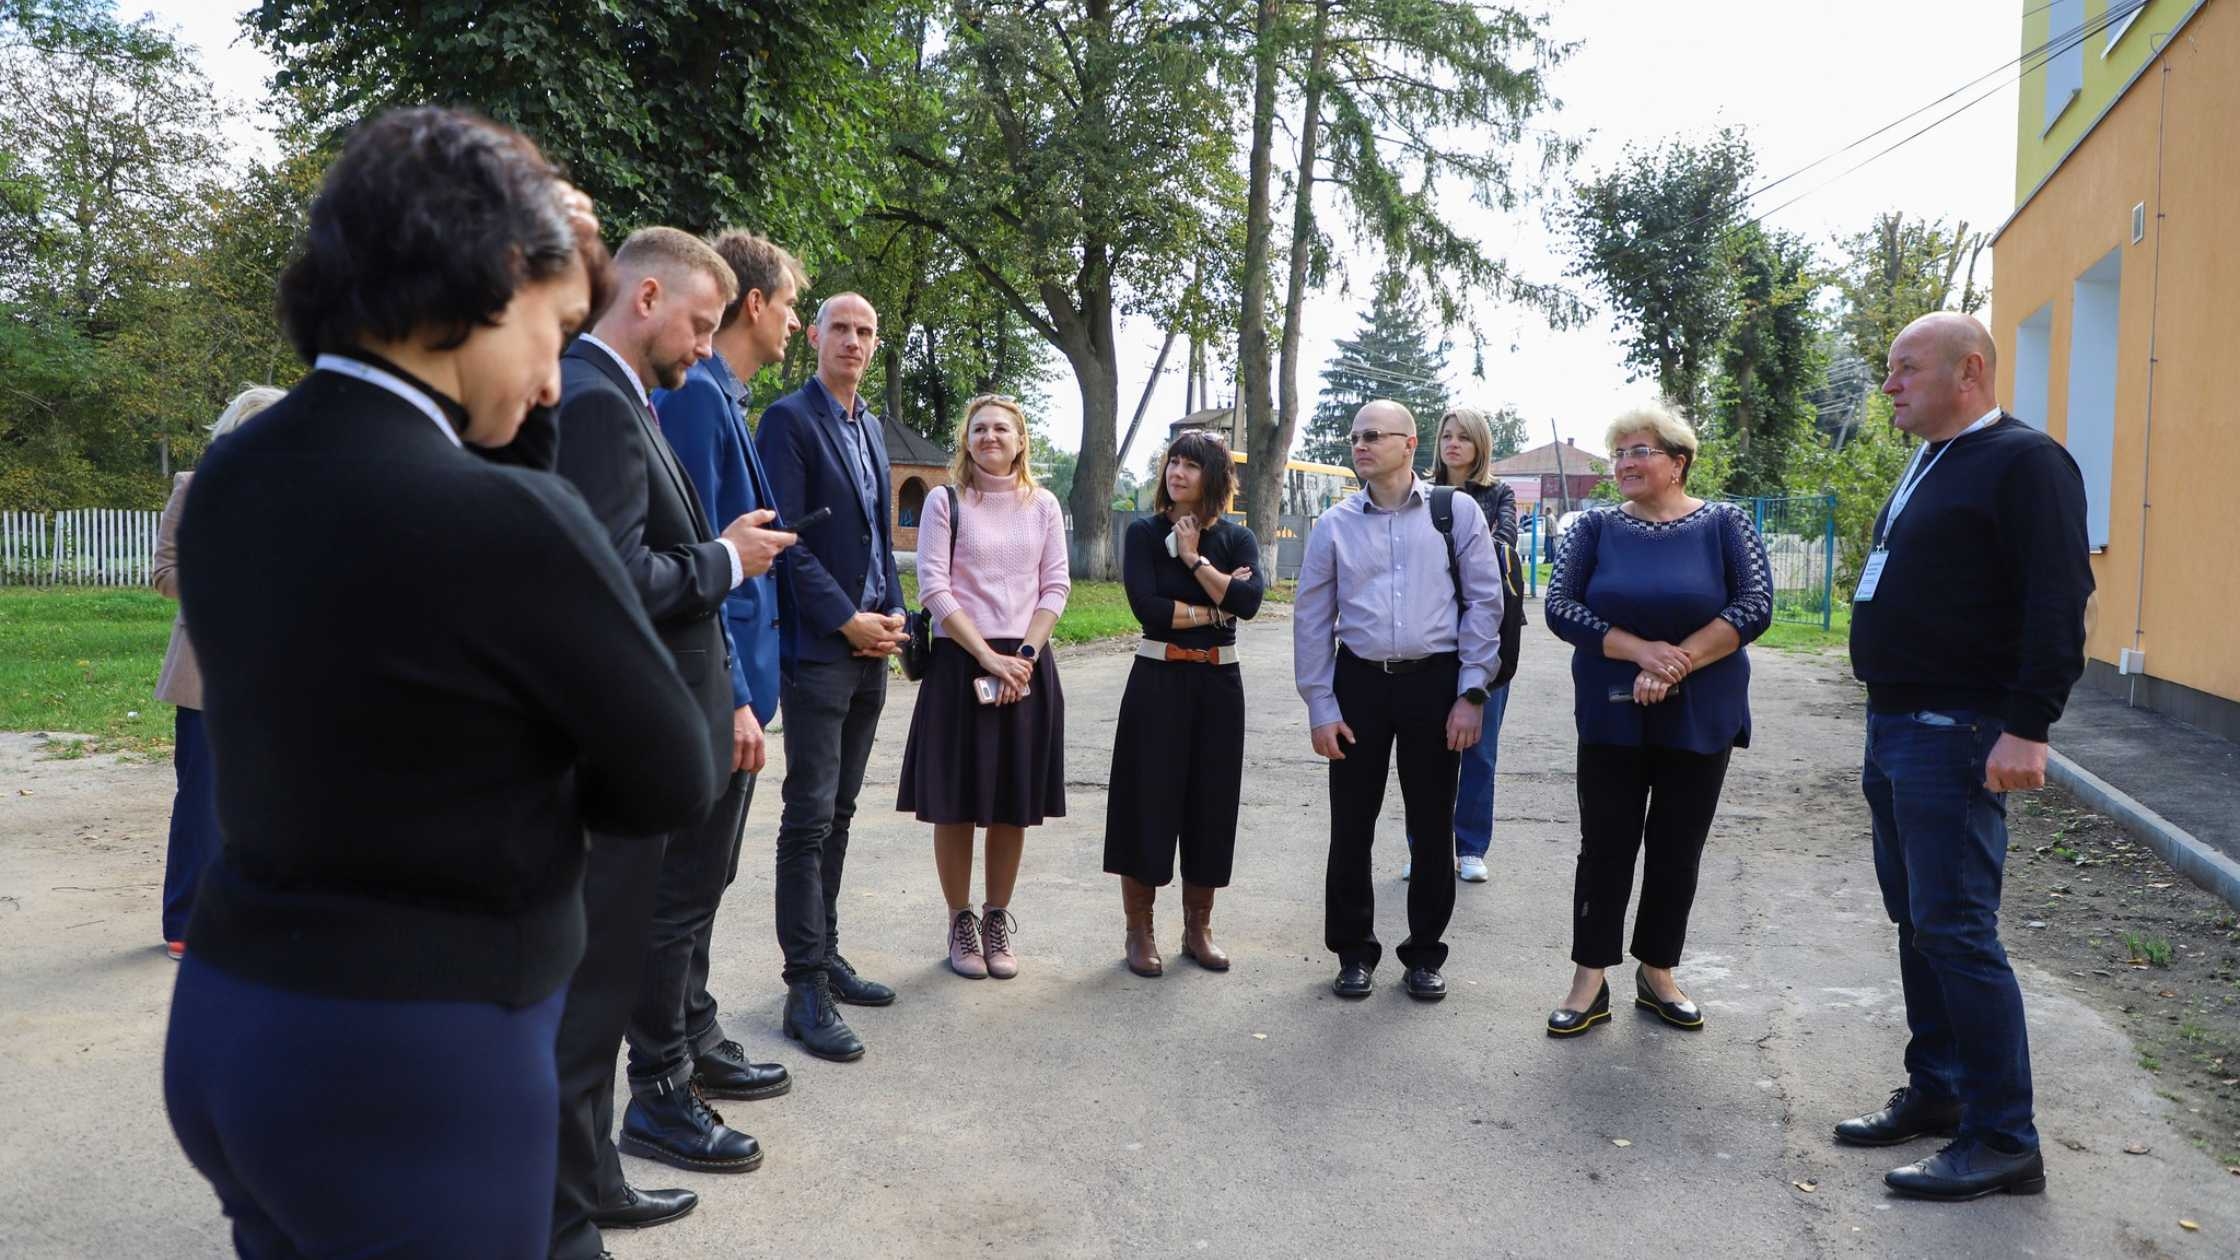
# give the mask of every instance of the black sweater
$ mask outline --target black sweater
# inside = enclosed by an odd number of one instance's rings
[[[1177,630],[1172,623],[1175,603],[1212,607],[1214,602],[1202,585],[1165,547],[1172,526],[1164,517],[1155,515],[1131,521],[1123,542],[1122,563],[1124,589],[1146,638],[1196,650],[1236,643],[1235,628],[1213,624]],[[1232,580],[1219,607],[1243,620],[1255,617],[1262,603],[1267,577],[1260,567],[1256,539],[1249,529],[1225,518],[1200,536],[1200,554],[1226,574],[1248,565],[1254,571],[1248,581]]]
[[[657,640],[608,541],[573,488],[549,474],[496,466],[454,445],[423,413],[382,388],[317,371],[278,404],[211,448],[194,478],[180,533],[181,599],[200,648],[224,846],[203,882],[188,934],[197,957],[241,978],[295,991],[349,998],[535,1003],[564,985],[584,947],[580,882],[587,824],[624,834],[656,834],[696,817],[715,793],[705,729],[668,653]]]
[[[2012,735],[2043,742],[2083,669],[2086,601],[2092,592],[2082,479],[2074,461],[2057,441],[2006,414],[1990,428],[1924,451],[1923,464],[1950,445],[1920,484],[1894,528],[1887,527],[1887,503],[1874,526],[1890,553],[1873,599],[1853,604],[1851,651],[1855,675],[1868,686],[1870,709],[1886,713],[1932,708],[1976,709],[1999,717]]]

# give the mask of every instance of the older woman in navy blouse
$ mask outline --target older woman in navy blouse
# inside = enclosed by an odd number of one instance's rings
[[[1553,1037],[1584,1033],[1611,1015],[1605,969],[1622,961],[1620,942],[1636,856],[1644,852],[1643,888],[1630,946],[1637,963],[1635,1004],[1683,1030],[1702,1029],[1704,1017],[1675,981],[1703,852],[1732,750],[1750,743],[1747,644],[1768,628],[1772,606],[1766,551],[1747,514],[1733,505],[1694,499],[1686,490],[1699,439],[1688,425],[1660,407],[1622,414],[1607,430],[1622,505],[1579,518],[1559,543],[1544,613],[1552,631],[1574,646],[1581,843],[1575,878],[1571,990],[1546,1026]]]

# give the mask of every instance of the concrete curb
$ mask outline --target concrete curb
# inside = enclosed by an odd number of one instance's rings
[[[2058,785],[2092,807],[2111,816],[2146,841],[2171,866],[2236,908],[2240,908],[2240,864],[2067,758],[2057,750],[2050,750],[2047,771],[2048,782]]]

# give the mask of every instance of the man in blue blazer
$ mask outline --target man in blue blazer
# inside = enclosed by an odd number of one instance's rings
[[[722,896],[736,875],[743,828],[765,755],[763,728],[775,717],[778,701],[782,582],[775,567],[734,587],[723,603],[723,626],[730,645],[728,677],[732,735],[727,788],[702,826],[672,838],[661,872],[641,984],[628,1029],[630,1103],[621,1149],[688,1168],[704,1168],[695,1135],[663,1122],[665,1100],[695,1087],[705,1098],[755,1100],[787,1093],[791,1078],[782,1066],[749,1062],[740,1043],[725,1036],[707,985],[712,931]],[[793,306],[803,281],[798,263],[782,249],[751,233],[734,230],[712,242],[737,284],[712,339],[712,354],[691,366],[680,387],[651,395],[660,427],[712,525],[777,506],[745,422],[746,380],[781,358],[798,323]]]
[[[755,440],[786,523],[829,508],[830,519],[803,530],[784,567],[792,605],[781,626],[786,772],[776,858],[776,919],[787,987],[783,1030],[815,1056],[841,1062],[859,1059],[865,1046],[832,1006],[835,1001],[883,1007],[895,1000],[892,988],[859,977],[839,952],[837,903],[851,823],[885,695],[889,659],[903,640],[903,597],[890,539],[888,459],[879,421],[857,392],[878,342],[876,312],[863,296],[845,292],[824,300],[809,335],[819,365],[814,377],[764,411]]]

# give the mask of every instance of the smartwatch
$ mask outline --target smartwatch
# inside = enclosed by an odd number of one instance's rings
[[[1482,706],[1488,701],[1489,695],[1487,689],[1482,686],[1473,686],[1463,692],[1460,698],[1473,705]]]
[[[1022,642],[1017,649],[1015,654],[1020,658],[1032,662],[1037,658],[1037,651],[1033,644]]]

